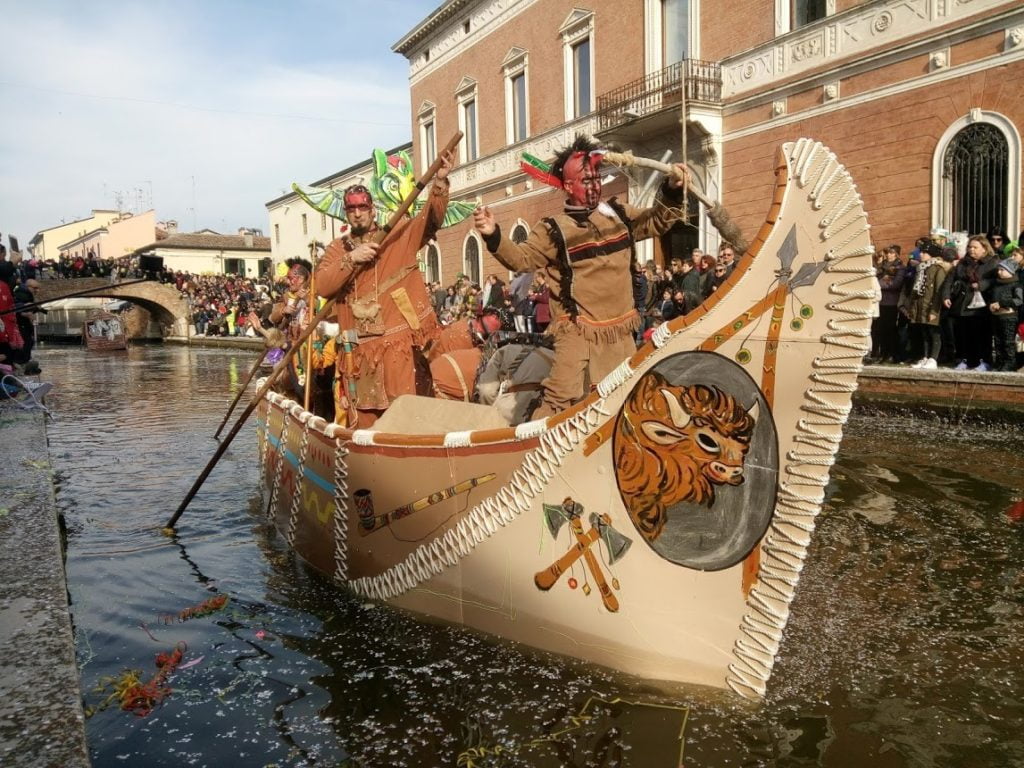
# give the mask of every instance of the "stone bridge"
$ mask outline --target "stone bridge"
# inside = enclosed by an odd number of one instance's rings
[[[110,283],[108,278],[89,278],[61,279],[40,279],[39,289],[34,292],[37,301],[53,299],[90,289],[97,289],[92,293],[86,294],[87,297],[118,299],[133,303],[148,311],[161,327],[164,335],[187,336],[190,319],[189,305],[173,285],[148,280],[123,286],[116,283]]]

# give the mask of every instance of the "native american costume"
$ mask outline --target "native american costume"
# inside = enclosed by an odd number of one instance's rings
[[[423,374],[417,387],[417,352],[438,334],[439,325],[416,260],[416,252],[433,237],[445,219],[449,185],[447,180],[434,180],[426,205],[415,218],[401,220],[387,237],[373,262],[364,266],[352,262],[349,250],[372,239],[377,230],[373,228],[362,235],[332,241],[315,273],[315,288],[321,296],[332,297],[346,285],[343,295],[337,297],[337,319],[341,330],[338,354],[337,423],[349,426],[366,426],[399,395],[429,393],[429,377]]]
[[[642,322],[633,302],[631,276],[634,242],[663,234],[678,220],[682,191],[663,186],[654,207],[640,210],[613,198],[592,210],[567,204],[564,213],[543,220],[521,245],[501,236],[500,228],[484,238],[490,252],[505,266],[513,271],[544,270],[550,290],[551,322],[547,332],[554,336],[555,359],[549,375],[544,381],[543,402],[535,417],[546,416],[559,412],[578,400],[616,366],[636,352],[634,334]]]

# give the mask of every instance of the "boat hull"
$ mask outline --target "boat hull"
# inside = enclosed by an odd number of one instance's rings
[[[122,319],[115,314],[103,312],[92,316],[85,320],[83,324],[83,339],[87,348],[91,350],[122,350],[127,349],[127,337]]]
[[[869,335],[874,294],[868,229],[859,197],[848,175],[828,149],[805,138],[782,148],[775,198],[766,223],[726,284],[699,309],[658,329],[653,339],[611,374],[580,405],[557,417],[504,429],[455,429],[427,435],[400,430],[349,431],[312,416],[284,397],[271,394],[261,406],[260,452],[269,513],[293,549],[316,568],[360,595],[647,678],[709,684],[755,698],[764,694],[820,507]]]

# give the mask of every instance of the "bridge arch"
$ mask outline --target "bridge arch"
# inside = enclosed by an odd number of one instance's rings
[[[118,299],[131,302],[147,310],[163,329],[164,335],[187,336],[190,319],[190,309],[188,303],[173,285],[148,280],[123,286],[103,278],[84,278],[66,279],[39,280],[39,288],[33,292],[37,301],[43,301],[90,289],[97,289],[88,297]]]

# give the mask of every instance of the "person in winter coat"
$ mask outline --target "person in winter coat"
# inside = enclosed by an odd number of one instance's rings
[[[544,273],[539,272],[535,275],[535,280],[528,295],[534,306],[534,331],[540,333],[544,332],[551,320],[550,305],[550,292]]]
[[[0,363],[11,364],[16,353],[22,349],[24,344],[17,321],[16,313],[8,312],[0,317]],[[14,309],[15,303],[12,289],[16,281],[14,265],[7,261],[1,261],[0,266],[0,311]]]
[[[941,335],[939,325],[940,311],[942,302],[941,291],[948,269],[942,258],[941,247],[929,243],[921,251],[921,261],[916,271],[910,294],[907,316],[911,325],[912,347],[921,351],[922,357],[911,367],[923,369],[935,369],[939,366],[937,362],[941,349]]]
[[[991,322],[996,354],[996,371],[1011,372],[1016,370],[1016,337],[1018,312],[1024,303],[1024,293],[1017,279],[1017,263],[1009,258],[998,263],[995,281],[986,294],[989,303],[988,308],[991,313]]]
[[[897,325],[899,301],[904,282],[905,268],[900,258],[901,249],[897,243],[887,247],[883,253],[882,259],[876,268],[876,274],[881,290],[881,298],[879,304],[879,316],[873,321],[871,334],[874,357],[880,362],[897,362],[898,342],[898,332]]]
[[[950,272],[942,288],[943,303],[953,318],[957,352],[960,358],[955,370],[969,369],[980,371],[991,371],[992,347],[992,329],[989,311],[982,297],[980,304],[975,298],[976,293],[983,295],[993,284],[999,260],[985,235],[974,235],[969,238],[966,255]]]

